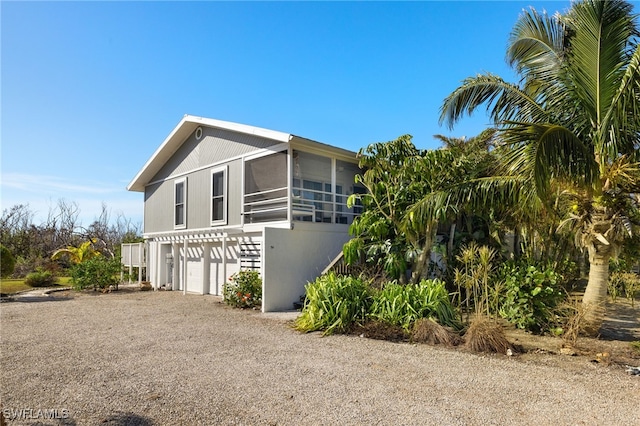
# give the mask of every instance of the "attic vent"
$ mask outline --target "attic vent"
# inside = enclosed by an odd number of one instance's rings
[[[200,140],[202,137],[203,132],[202,127],[198,127],[195,132],[195,136],[197,140]]]

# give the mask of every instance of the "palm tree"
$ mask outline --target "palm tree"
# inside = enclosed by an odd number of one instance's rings
[[[74,264],[78,264],[90,259],[102,255],[99,251],[94,248],[94,245],[97,241],[97,239],[92,239],[83,243],[77,247],[69,246],[66,248],[56,250],[50,258],[54,260],[66,257]]]
[[[460,86],[443,101],[440,120],[451,128],[462,117],[485,105],[501,140],[502,174],[459,189],[459,193],[447,196],[446,204],[468,201],[472,192],[493,202],[519,198],[548,205],[552,188],[562,188],[560,196],[573,199],[572,210],[565,223],[573,230],[577,244],[588,250],[590,265],[588,284],[583,299],[589,333],[596,333],[602,321],[607,288],[609,259],[620,251],[625,238],[638,231],[630,219],[632,210],[639,207],[632,194],[640,192],[640,59],[638,24],[631,4],[620,0],[582,0],[572,3],[567,13],[551,15],[531,9],[520,15],[509,40],[506,58],[521,79],[516,85],[489,73],[465,79]],[[436,213],[446,202],[442,195],[418,204],[414,213]]]

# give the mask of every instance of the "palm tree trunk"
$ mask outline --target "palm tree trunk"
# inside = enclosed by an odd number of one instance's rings
[[[411,279],[411,283],[416,283],[420,282],[420,280],[428,278],[428,271],[430,260],[431,252],[430,245],[425,244],[418,258],[413,271]]]
[[[605,316],[606,310],[607,293],[609,274],[609,259],[611,255],[611,247],[603,245],[589,247],[589,262],[590,264],[588,282],[583,298],[583,307],[585,311],[584,322],[584,332],[588,335],[593,337],[597,336]]]

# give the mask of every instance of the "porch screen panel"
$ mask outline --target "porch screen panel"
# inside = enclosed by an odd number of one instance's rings
[[[356,164],[337,160],[336,165],[336,223],[348,224],[352,223],[354,216],[362,212],[360,206],[348,208],[347,203],[348,196],[354,193],[364,193],[365,189],[360,185],[355,183],[355,175],[363,173]]]
[[[283,151],[245,162],[245,215],[249,222],[260,222],[280,220],[286,220],[287,216],[287,152]]]
[[[296,150],[293,154],[293,179],[292,183],[294,219],[303,221],[332,222],[333,208],[334,204],[332,186],[332,162],[331,158]]]

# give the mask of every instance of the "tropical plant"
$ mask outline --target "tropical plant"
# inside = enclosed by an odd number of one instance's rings
[[[103,256],[95,256],[74,265],[71,269],[71,278],[72,285],[75,290],[82,290],[88,288],[99,289],[106,289],[112,286],[117,289],[119,283],[121,267],[119,259],[109,259]]]
[[[62,258],[67,258],[74,264],[78,264],[102,254],[99,251],[95,249],[94,245],[97,241],[96,239],[92,239],[81,244],[77,247],[70,246],[66,248],[56,250],[51,257],[52,260],[56,260]]]
[[[491,163],[489,147],[494,132],[489,130],[474,138],[450,140],[440,136],[440,140],[448,140],[444,149],[426,151],[417,149],[411,141],[411,136],[405,135],[393,141],[372,144],[359,152],[359,166],[366,172],[355,177],[368,191],[364,194],[352,194],[347,201],[351,206],[358,202],[362,203],[363,213],[355,218],[349,230],[353,237],[344,247],[345,260],[350,264],[365,259],[368,264],[382,267],[388,276],[401,282],[406,282],[406,272],[410,270],[410,282],[415,283],[429,277],[429,263],[438,222],[434,220],[421,222],[421,227],[406,226],[410,221],[409,213],[412,206],[431,192],[445,189],[470,177],[483,176]],[[463,216],[467,230],[471,232],[474,217],[471,213],[457,212]],[[446,219],[456,218],[454,214]]]
[[[528,263],[526,258],[519,261],[509,261],[503,264],[500,271],[501,279],[505,286],[504,293],[499,311],[500,315],[519,328],[536,332],[545,332],[563,320],[554,316],[554,310],[566,297],[561,285],[561,277],[551,268]]]
[[[483,312],[488,317],[497,312],[500,294],[501,282],[493,278],[494,266],[494,261],[497,255],[496,250],[486,246],[479,246],[473,241],[467,245],[462,245],[456,259],[460,266],[454,270],[453,281],[457,288],[458,307],[462,310],[462,288],[465,292],[464,303],[468,321],[471,310],[472,303],[477,313]]]
[[[530,214],[537,211],[553,211],[553,194],[573,203],[555,203],[573,207],[560,213],[566,218],[562,228],[574,234],[576,245],[588,249],[590,267],[588,284],[584,295],[586,331],[596,333],[603,319],[603,304],[606,298],[609,259],[620,251],[626,239],[639,231],[631,219],[638,207],[637,194],[640,190],[640,52],[638,46],[638,27],[631,3],[619,0],[581,0],[571,3],[570,9],[562,14],[549,15],[531,9],[520,16],[509,39],[507,58],[520,78],[518,83],[509,83],[496,75],[488,73],[469,78],[443,101],[440,120],[452,127],[460,118],[484,105],[498,130],[502,167],[499,175],[462,185],[448,194],[438,194],[419,204],[413,213],[420,218],[428,217],[451,205],[468,204],[472,198],[477,206],[488,202],[492,205],[527,206],[520,214]]]
[[[241,270],[230,277],[227,283],[224,284],[223,291],[224,301],[230,305],[239,308],[252,308],[261,304],[262,296],[262,281],[258,271],[252,270]]]
[[[432,318],[442,325],[459,329],[460,325],[457,319],[457,315],[450,301],[444,282],[435,278],[434,280],[423,280],[417,284],[410,284],[404,285],[393,282],[388,284],[374,296],[370,310],[369,317],[395,325],[400,326],[409,331],[412,325],[418,320],[424,318]]]
[[[305,302],[301,314],[295,321],[295,328],[300,331],[307,332],[322,330],[325,335],[346,332],[353,323],[365,323],[371,302],[371,297],[367,283],[356,277],[336,275],[332,272],[317,278],[313,283],[307,284]]]

